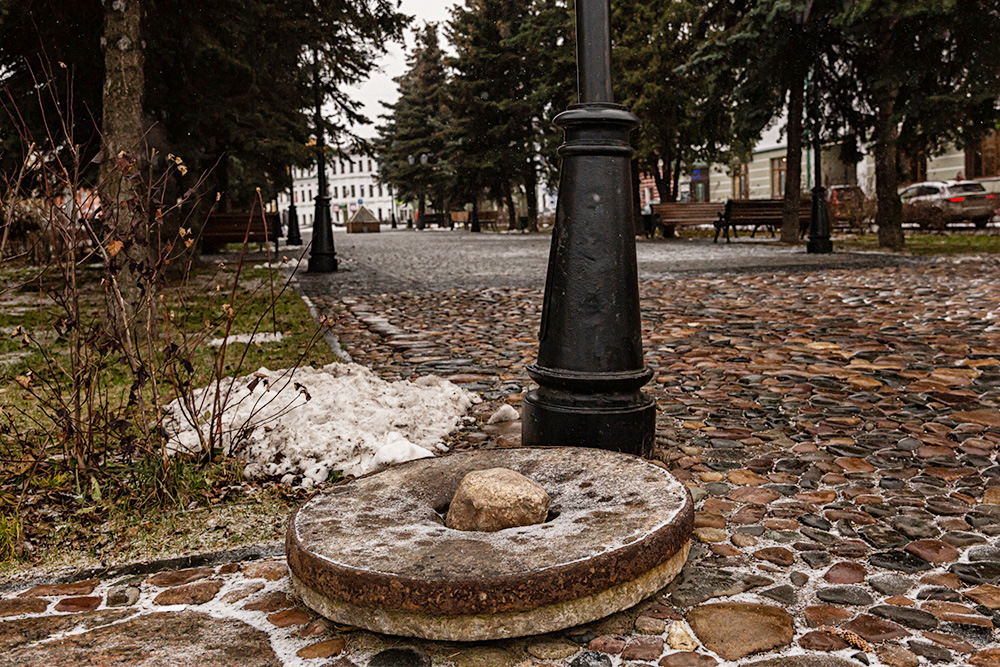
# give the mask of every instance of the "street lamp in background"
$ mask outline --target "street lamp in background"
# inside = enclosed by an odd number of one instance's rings
[[[595,447],[649,456],[653,449],[655,429],[655,402],[640,389],[653,377],[643,358],[633,215],[630,132],[640,124],[637,117],[613,102],[611,75],[610,0],[576,0],[576,19],[579,102],[554,120],[565,131],[557,208],[546,281],[537,362],[528,367],[529,376],[540,386],[526,395],[523,402],[522,442],[526,445],[557,445]]]
[[[809,90],[811,129],[814,157],[814,186],[812,190],[812,200],[809,239],[806,251],[811,254],[823,254],[832,252],[833,248],[830,236],[830,226],[826,198],[826,191],[823,185],[822,170],[821,111],[817,80],[818,65],[814,64]],[[795,13],[795,21],[801,27],[804,38],[816,38],[809,35],[810,17],[814,0],[807,0],[801,9]]]
[[[287,230],[286,245],[297,246],[302,245],[302,241],[297,214],[297,208],[295,204],[294,177],[294,167],[289,166],[289,174],[291,179],[289,193],[290,199],[287,211]]]
[[[822,179],[822,146],[820,130],[821,124],[820,117],[819,95],[814,81],[811,97],[812,101],[812,136],[814,151],[815,184],[812,190],[812,202],[810,232],[806,252],[814,254],[832,253],[833,248],[830,236],[830,225],[826,197],[826,191]]]
[[[408,156],[408,163],[412,166],[416,165],[417,160],[424,167],[428,164],[429,158],[426,153],[423,153],[417,158],[412,154]],[[423,219],[426,208],[426,203],[423,211],[418,210],[418,218],[416,224],[416,228],[420,230],[424,229],[425,225],[424,219]],[[421,194],[421,201],[425,201],[426,194]],[[407,227],[411,227],[410,222]]]
[[[321,113],[322,95],[320,84],[318,60],[314,63],[313,78],[315,93],[315,119],[317,154],[318,184],[318,194],[315,201],[315,212],[311,253],[308,265],[308,273],[327,273],[337,271],[338,265],[334,246],[330,205],[330,199],[327,193],[325,142]]]

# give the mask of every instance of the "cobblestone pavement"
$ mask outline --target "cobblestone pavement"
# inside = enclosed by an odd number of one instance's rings
[[[210,664],[380,666],[428,665],[549,667],[692,666],[816,667],[949,665],[1000,666],[1000,463],[1000,263],[995,260],[894,261],[881,256],[835,255],[821,271],[803,266],[801,251],[765,245],[695,243],[677,252],[702,269],[679,271],[667,244],[640,245],[641,292],[647,361],[656,373],[648,388],[659,404],[656,456],[687,484],[696,502],[696,545],[678,580],[651,600],[600,622],[543,637],[470,645],[402,640],[334,626],[306,611],[291,595],[281,559],[79,583],[77,588],[12,591],[0,603],[1,664]],[[533,359],[542,291],[526,277],[544,272],[490,250],[500,237],[490,237],[458,259],[456,248],[435,251],[434,236],[450,237],[399,233],[393,262],[379,260],[375,250],[388,239],[336,240],[346,271],[327,277],[302,276],[301,285],[320,312],[336,318],[338,336],[350,356],[390,379],[437,372],[484,394],[475,426],[453,436],[455,448],[518,445],[520,422],[486,425],[486,418],[504,402],[517,407],[529,383],[523,367]],[[531,237],[521,245],[544,260],[546,245]],[[181,651],[178,635],[200,638],[196,650]],[[421,267],[393,263],[411,256]]]

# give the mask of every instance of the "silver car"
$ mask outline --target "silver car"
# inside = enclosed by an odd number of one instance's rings
[[[924,229],[942,229],[949,224],[966,220],[972,220],[977,228],[985,228],[994,215],[997,202],[995,194],[987,192],[981,183],[974,181],[930,181],[913,184],[899,194],[903,207],[903,221],[914,222]]]

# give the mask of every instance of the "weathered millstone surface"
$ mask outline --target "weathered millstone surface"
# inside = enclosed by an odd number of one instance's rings
[[[307,502],[290,520],[286,549],[293,582],[305,603],[331,619],[383,632],[440,639],[471,640],[542,633],[600,618],[631,606],[666,585],[684,565],[693,521],[693,509],[687,490],[665,470],[636,457],[601,450],[553,447],[463,452],[436,459],[414,461],[324,492]],[[442,525],[440,513],[451,501],[460,482],[469,472],[493,468],[510,468],[542,485],[551,498],[551,517],[546,523],[492,532],[454,531]]]
[[[128,665],[132,667],[202,667],[209,664],[215,667],[282,667],[271,648],[268,636],[239,621],[218,619],[197,612],[183,611],[175,613],[156,613],[136,617],[115,625],[101,627],[33,646],[25,646],[0,654],[0,665],[12,667],[51,667],[55,665]],[[43,628],[47,622],[61,626],[58,616],[35,621]],[[54,626],[47,634],[57,631]]]
[[[472,471],[462,479],[448,509],[445,525],[452,530],[495,532],[500,530],[543,523],[547,516],[550,505],[550,497],[541,485],[513,470],[502,468]]]

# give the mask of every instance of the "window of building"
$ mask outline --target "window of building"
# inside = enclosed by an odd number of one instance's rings
[[[771,158],[771,196],[776,199],[784,196],[787,172],[787,157]]]
[[[693,202],[708,202],[710,199],[710,176],[708,168],[703,167],[694,170],[691,177],[690,186],[690,200]]]
[[[966,149],[966,178],[983,178],[1000,176],[1000,132],[993,130],[984,136],[979,142],[975,142]]]
[[[356,193],[356,187],[355,185],[351,185],[351,197],[354,198],[357,196]]]
[[[308,190],[307,201],[312,201],[313,199],[313,193],[311,189]]]
[[[377,188],[378,190],[378,195],[379,197],[383,197],[383,188],[382,184],[379,184]]]
[[[749,190],[749,163],[739,163],[734,167],[733,182],[733,191],[732,198],[739,200],[750,199]]]
[[[338,196],[338,186],[333,186],[332,189],[332,198],[337,200]]]
[[[354,164],[353,160],[348,162],[350,173],[354,173]]]
[[[369,184],[368,188],[369,192],[369,198],[373,198],[374,196],[374,185],[370,184]]]
[[[295,191],[294,193],[294,197],[295,203],[298,203],[299,201],[299,195],[298,191]]]
[[[920,150],[912,153],[908,153],[901,150],[897,152],[897,166],[900,185],[917,182],[921,182],[927,180],[927,156],[925,150]]]
[[[373,163],[371,159],[369,159],[368,162],[368,171],[371,172],[373,171]]]

